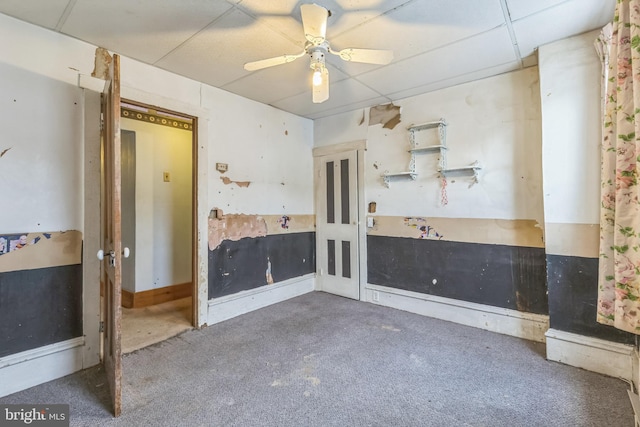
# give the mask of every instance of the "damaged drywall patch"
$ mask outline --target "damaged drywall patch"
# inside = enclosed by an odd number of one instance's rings
[[[382,124],[383,128],[392,129],[401,122],[401,117],[400,106],[396,106],[392,103],[390,104],[379,105],[370,108],[369,115],[369,126],[377,124]]]
[[[420,233],[418,238],[423,239],[435,239],[439,240],[443,238],[443,236],[437,232],[434,228],[427,224],[426,218],[418,217],[404,217],[404,225],[409,227],[416,228]]]
[[[101,47],[97,47],[95,53],[95,58],[94,69],[91,76],[97,78],[104,80],[109,80],[109,71],[110,65],[112,61],[112,57],[107,50]]]
[[[263,217],[256,215],[230,214],[218,217],[213,212],[218,210],[214,209],[208,219],[209,231],[208,236],[209,250],[214,250],[225,240],[237,241],[246,237],[263,237],[267,235],[267,226]]]
[[[240,187],[247,187],[249,186],[251,182],[249,181],[234,181],[227,177],[220,177],[220,178],[226,186],[227,185],[234,183]]]

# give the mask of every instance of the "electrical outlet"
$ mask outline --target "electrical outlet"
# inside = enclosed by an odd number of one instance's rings
[[[372,294],[372,298],[374,302],[379,302],[379,292],[374,290]]]

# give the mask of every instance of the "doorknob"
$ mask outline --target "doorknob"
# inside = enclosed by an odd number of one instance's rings
[[[124,247],[123,250],[123,256],[124,258],[128,258],[130,254],[130,249],[128,247]]]
[[[115,266],[115,251],[112,250],[107,254],[110,258],[110,264],[111,266]],[[104,250],[100,249],[97,253],[97,257],[101,262],[104,258],[104,254],[105,256]]]

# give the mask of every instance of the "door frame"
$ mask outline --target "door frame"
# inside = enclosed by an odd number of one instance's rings
[[[100,319],[101,312],[100,297],[100,262],[95,255],[100,248],[100,215],[101,211],[100,192],[101,172],[100,141],[100,91],[105,81],[82,75],[79,84],[84,91],[84,220],[83,253],[83,328],[84,340],[82,365],[78,369],[91,367],[100,363],[101,348]],[[199,328],[206,326],[208,313],[208,143],[208,125],[210,118],[209,110],[156,94],[121,85],[121,98],[140,104],[153,105],[162,105],[162,110],[175,111],[197,119],[197,130],[194,130],[194,158],[191,171],[196,175],[193,184],[196,202],[193,207],[195,234],[193,239],[194,261],[193,279],[195,302],[192,312],[193,326]]]
[[[192,261],[193,265],[192,277],[193,283],[192,325],[196,328],[206,327],[208,312],[208,173],[208,153],[209,137],[208,132],[210,116],[209,110],[177,100],[123,85],[121,89],[121,97],[124,102],[146,106],[168,112],[174,112],[179,115],[192,117],[196,128],[193,133],[193,158],[192,163],[193,185],[193,229],[195,234],[192,239],[193,251]]]
[[[316,201],[319,193],[323,191],[320,182],[320,157],[330,155],[337,154],[349,151],[356,151],[357,157],[357,182],[358,238],[358,251],[357,251],[359,271],[359,300],[364,301],[366,297],[367,273],[367,254],[366,211],[365,176],[364,171],[367,146],[367,140],[358,140],[356,141],[347,142],[327,146],[317,147],[313,149],[314,164],[314,200],[316,216],[318,212],[318,207]],[[316,239],[316,252],[319,244],[319,239]],[[318,280],[314,289],[319,290]],[[319,257],[318,251],[315,256]],[[317,268],[316,274],[320,273]]]
[[[130,105],[134,105],[192,119],[192,141],[191,145],[192,161],[191,165],[192,185],[192,194],[191,198],[192,202],[191,212],[192,218],[192,254],[191,258],[192,294],[192,309],[190,319],[191,325],[195,328],[200,328],[203,324],[199,322],[199,309],[198,311],[200,296],[199,291],[200,287],[199,280],[196,280],[199,269],[198,250],[198,244],[199,228],[201,225],[198,216],[199,201],[198,186],[198,160],[200,157],[198,150],[198,137],[200,126],[198,117],[184,112],[168,108],[158,105],[141,102],[127,98],[123,96],[122,103]],[[207,266],[208,264],[208,252],[207,254]],[[205,302],[209,297],[205,296]]]

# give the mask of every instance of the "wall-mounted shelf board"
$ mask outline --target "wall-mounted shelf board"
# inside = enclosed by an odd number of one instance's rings
[[[441,149],[447,150],[447,147],[443,145],[433,145],[431,146],[421,147],[408,150],[411,153],[429,152]]]
[[[392,180],[401,179],[407,179],[416,180],[417,176],[417,173],[413,172],[399,172],[397,173],[386,173],[382,175],[383,179],[384,182],[387,187],[389,187],[389,185]]]
[[[454,168],[440,169],[436,171],[442,174],[461,172],[470,172],[474,173],[477,171],[482,169],[482,167],[477,165],[475,166],[470,166]]]

